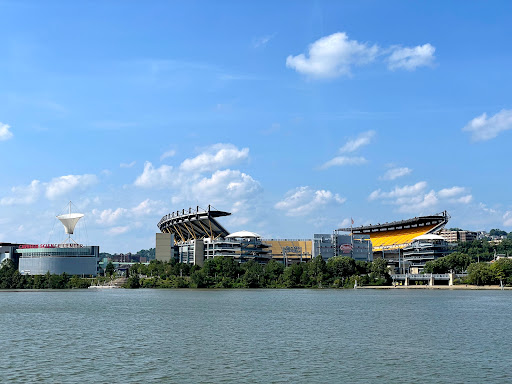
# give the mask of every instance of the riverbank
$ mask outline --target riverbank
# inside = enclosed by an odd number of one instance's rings
[[[487,285],[483,286],[469,285],[455,285],[451,286],[443,285],[436,285],[432,286],[426,285],[411,285],[407,286],[401,285],[395,286],[364,286],[356,288],[358,289],[420,289],[457,290],[502,290],[502,288],[498,285]],[[512,287],[504,287],[503,290],[508,290],[512,290]]]

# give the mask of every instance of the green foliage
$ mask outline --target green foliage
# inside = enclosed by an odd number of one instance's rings
[[[297,264],[293,264],[285,269],[283,275],[282,282],[282,286],[287,288],[291,288],[302,287],[301,282],[301,278],[304,270],[303,263],[299,263]]]
[[[456,273],[460,273],[466,271],[468,267],[471,263],[471,257],[465,253],[455,252],[444,257],[436,259],[437,260],[427,262],[424,269],[424,273],[447,273],[451,272]]]
[[[331,276],[335,279],[341,279],[343,282],[347,277],[351,276],[355,273],[356,269],[356,265],[355,260],[347,256],[336,256],[328,259],[327,264],[327,269]]]
[[[280,279],[283,274],[285,268],[284,264],[281,263],[275,260],[271,260],[264,266],[264,273],[265,283],[267,287],[271,287],[275,288],[279,287],[279,283]]]
[[[507,232],[499,229],[491,229],[489,233],[490,236],[507,236]]]
[[[91,279],[84,279],[77,276],[72,277],[64,273],[61,275],[50,274],[49,272],[44,275],[37,275],[33,276],[20,274],[12,260],[5,260],[0,267],[0,289],[58,289],[81,288],[86,288],[91,285]]]
[[[140,257],[145,257],[150,261],[155,259],[155,248],[151,248],[147,250],[144,250],[144,249],[137,252],[136,255]]]
[[[496,275],[496,271],[492,268],[490,264],[483,262],[475,263],[471,264],[468,268],[468,275],[467,280],[469,284],[480,285],[485,285],[496,284],[498,280]]]
[[[490,242],[486,240],[474,240],[473,242],[469,242],[459,243],[454,251],[469,255],[472,262],[478,261],[490,261],[494,259],[494,253],[501,254],[512,254],[512,239],[503,239],[499,244],[495,244]]]
[[[250,260],[242,265],[242,270],[243,274],[242,278],[243,286],[249,288],[257,288],[262,287],[262,281],[264,281],[264,269],[262,265],[253,260]]]
[[[140,288],[140,281],[139,277],[135,275],[136,276],[133,276],[129,277],[125,285],[126,288],[132,288],[132,289],[136,288]]]
[[[108,263],[105,268],[105,272],[106,276],[112,276],[115,272],[115,267],[112,262],[108,262]]]

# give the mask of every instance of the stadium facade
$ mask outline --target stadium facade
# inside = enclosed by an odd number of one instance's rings
[[[387,259],[388,264],[402,269],[407,265],[420,270],[426,261],[445,255],[446,251],[438,238],[431,241],[429,254],[422,259],[419,253],[429,247],[425,240],[422,244],[413,241],[419,236],[435,235],[447,224],[449,217],[446,211],[438,214],[380,224],[338,229],[331,234],[314,234],[313,239],[262,239],[260,235],[247,231],[241,231],[230,234],[219,222],[219,218],[231,215],[229,212],[221,211],[208,206],[208,209],[191,208],[173,212],[164,216],[157,225],[160,231],[156,236],[156,259],[163,261],[175,260],[182,263],[193,264],[202,266],[205,260],[221,256],[230,257],[241,263],[251,260],[264,264],[273,259],[288,265],[300,262],[306,262],[320,255],[325,260],[335,256],[349,256],[356,260],[370,262],[377,258]],[[407,249],[408,260],[404,261],[404,253]]]
[[[168,261],[173,259],[179,262],[202,266],[205,260],[221,256],[230,257],[241,263],[252,260],[265,265],[271,258],[270,245],[265,243],[257,233],[246,231],[241,231],[230,234],[216,219],[220,217],[229,216],[231,213],[214,209],[210,206],[204,211],[197,206],[194,211],[191,207],[187,210],[177,211],[164,216],[157,225],[161,232],[156,234],[156,260]]]
[[[313,258],[321,255],[324,260],[337,256],[348,256],[358,261],[373,261],[373,247],[369,235],[353,234],[341,234],[336,232],[332,234],[315,234],[313,240]]]
[[[389,265],[394,265],[397,270],[403,270],[407,266],[404,262],[404,253],[406,248],[410,251],[411,244],[419,237],[427,235],[437,235],[445,226],[449,222],[450,217],[446,211],[440,213],[428,216],[424,216],[381,224],[361,226],[350,228],[341,228],[335,231],[335,233],[344,232],[351,232],[354,236],[361,235],[365,235],[369,236],[373,247],[373,257],[386,259]],[[434,259],[447,253],[443,252],[436,252]],[[428,257],[424,259],[423,264],[430,259]],[[421,269],[422,265],[416,265],[417,268]],[[435,247],[440,244],[434,244]],[[416,257],[420,256],[416,253]]]
[[[312,258],[312,241],[309,239],[265,239],[264,242],[270,246],[270,251],[272,259],[279,261],[286,265],[302,262],[309,262]]]
[[[445,256],[450,253],[447,241],[441,236],[434,234],[425,234],[416,237],[412,242],[412,243],[403,248],[403,272],[407,271],[413,274],[417,274],[422,272],[427,262],[432,261]]]

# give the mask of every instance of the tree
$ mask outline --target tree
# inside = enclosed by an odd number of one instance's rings
[[[107,266],[105,268],[105,274],[108,276],[112,276],[115,272],[115,267],[112,262],[108,262]]]
[[[334,256],[336,257],[329,258],[327,262],[327,269],[332,277],[335,279],[340,279],[343,283],[344,279],[354,274],[356,270],[356,265],[355,260],[350,257],[346,256]]]
[[[507,236],[507,232],[499,229],[491,229],[489,233],[490,236],[499,236],[497,237],[503,236]]]
[[[324,282],[326,276],[325,276],[327,269],[326,263],[321,255],[316,256],[311,262],[307,264],[308,280],[309,280],[307,285],[311,285],[315,286],[322,287],[322,283]]]
[[[301,279],[303,272],[303,267],[304,263],[296,263],[298,264],[293,264],[285,269],[283,275],[283,283],[284,287],[290,288],[301,287]]]
[[[249,261],[243,264],[242,268],[244,272],[242,279],[244,286],[251,288],[261,287],[261,279],[264,274],[264,270],[262,265],[253,260],[249,260]]]
[[[129,288],[135,289],[140,287],[140,281],[138,276],[136,275],[129,277],[127,282],[126,285]]]
[[[282,263],[275,260],[271,260],[264,266],[264,274],[266,285],[269,286],[277,287],[279,279],[282,277],[285,267]]]
[[[467,279],[470,284],[481,285],[491,284],[496,283],[497,277],[495,271],[492,269],[490,264],[483,262],[479,263],[475,263],[471,264],[468,268],[468,275]]]
[[[493,263],[491,268],[496,276],[498,280],[502,281],[507,284],[512,284],[512,259],[500,259]]]

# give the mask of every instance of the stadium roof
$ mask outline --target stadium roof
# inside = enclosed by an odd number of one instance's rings
[[[425,235],[421,235],[414,238],[413,241],[420,240],[445,240],[445,238],[441,236],[433,234],[423,234]]]
[[[442,228],[448,221],[450,217],[446,211],[436,214],[428,216],[415,217],[411,219],[384,223],[383,224],[379,223],[375,225],[371,224],[369,225],[350,228],[341,228],[337,231],[351,232],[355,234],[370,234],[388,231],[394,231],[404,229],[420,227],[433,225],[436,231]]]
[[[243,231],[239,231],[226,236],[228,238],[261,238],[261,236],[259,234],[252,232],[244,230]]]
[[[162,233],[172,233],[176,242],[185,242],[190,240],[194,240],[208,238],[223,238],[230,234],[222,225],[217,222],[216,218],[231,215],[231,213],[214,209],[209,206],[207,210],[203,210],[198,207],[194,210],[190,207],[188,210],[176,211],[166,215],[161,219],[157,225]]]
[[[418,236],[435,233],[442,229],[446,224],[450,217],[446,211],[441,213],[429,216],[416,217],[411,219],[397,221],[381,224],[339,229],[338,231],[351,232],[354,234],[364,234],[369,235],[372,242],[373,250],[375,252],[390,250],[397,250],[410,244]]]

